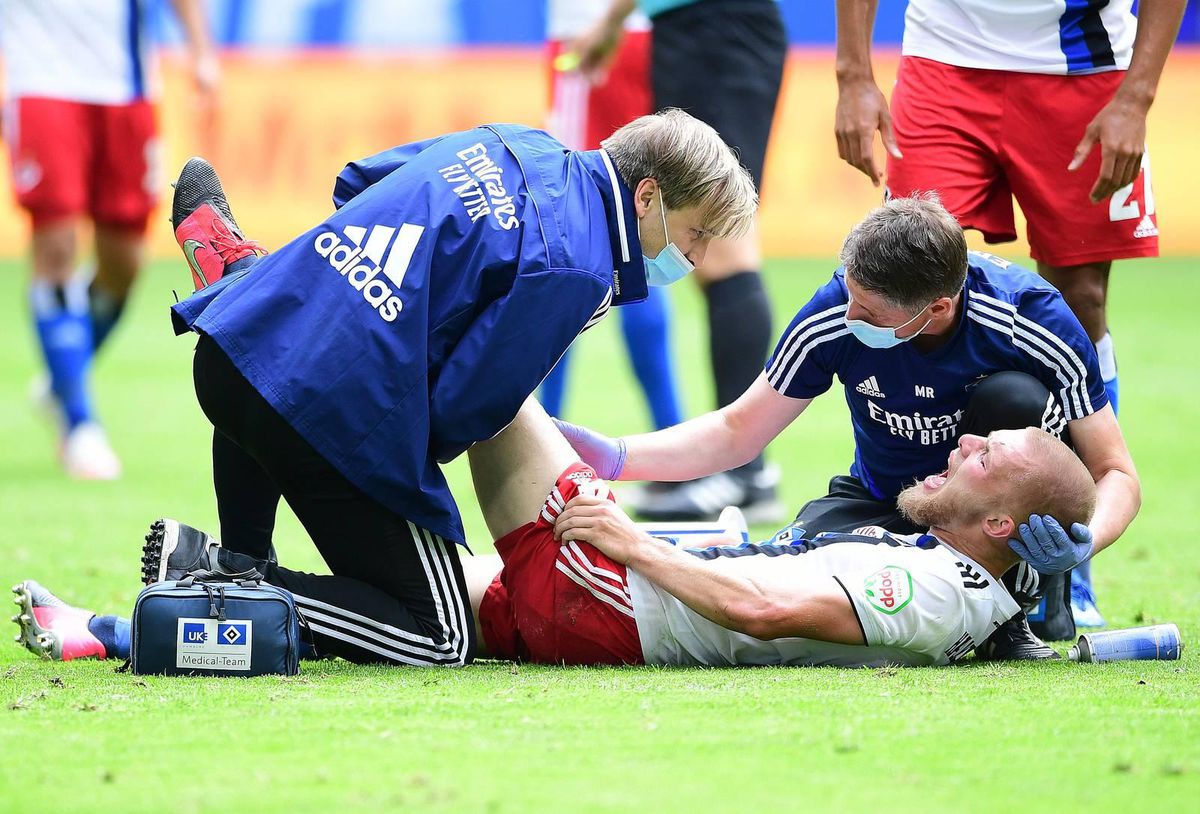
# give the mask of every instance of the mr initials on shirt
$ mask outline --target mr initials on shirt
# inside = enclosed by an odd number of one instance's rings
[[[915,397],[931,398],[929,399],[935,398],[934,388],[930,386],[915,385]]]

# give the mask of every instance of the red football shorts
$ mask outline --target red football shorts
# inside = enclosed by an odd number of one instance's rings
[[[5,120],[5,135],[11,150],[13,184],[18,203],[32,215],[34,227],[86,213],[96,224],[142,232],[157,199],[160,172],[154,108],[147,100],[123,105],[100,105],[45,98],[20,98],[12,100]]]
[[[1112,98],[1125,73],[1119,71],[1069,76],[961,68],[918,57],[903,57],[892,99],[895,134],[904,159],[888,159],[888,191],[892,197],[905,197],[916,191],[937,190],[945,206],[968,228],[979,230],[990,244],[1016,239],[1012,200],[1014,196],[1026,216],[1032,259],[1057,267],[1158,254],[1158,234],[1148,156],[1136,181],[1095,205],[1088,199],[1102,163],[1099,144],[1075,173],[1066,170],[1089,122]]]
[[[550,110],[547,130],[571,149],[589,150],[598,149],[601,141],[634,119],[653,112],[652,93],[650,83],[650,31],[634,31],[625,33],[603,82],[593,85],[577,71],[555,71],[552,62],[563,51],[564,43],[551,41],[549,50],[550,82]]]
[[[479,611],[480,623],[488,653],[493,657],[549,664],[640,664],[644,662],[627,582],[627,567],[612,560],[587,543],[555,541],[553,534],[554,520],[565,504],[579,492],[580,485],[598,481],[595,471],[580,462],[565,469],[535,522],[521,526],[495,543],[505,566],[483,595]]]

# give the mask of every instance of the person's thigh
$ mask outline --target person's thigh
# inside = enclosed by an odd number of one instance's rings
[[[157,201],[158,190],[163,182],[161,148],[158,136],[153,105],[145,100],[124,105],[90,105],[95,124],[96,142],[89,171],[89,212],[97,223],[141,233]]]
[[[17,202],[30,213],[34,229],[82,214],[87,206],[87,169],[93,149],[93,139],[84,105],[62,100],[35,98],[16,98],[7,105],[4,125],[5,139],[9,142],[13,184]]]
[[[719,0],[687,5],[654,18],[651,76],[656,110],[676,106],[714,127],[728,145],[733,147],[761,189],[766,151],[781,81],[786,51],[786,37],[775,2]]]
[[[825,496],[810,501],[801,508],[794,522],[803,528],[807,538],[822,532],[849,533],[864,527],[873,526],[897,534],[917,533],[923,530],[903,517],[893,501],[882,501],[876,498],[853,476],[845,475],[832,478],[829,484],[829,493]]]
[[[512,422],[494,438],[474,444],[468,451],[474,489],[488,529],[495,540],[530,522],[534,518],[562,472],[579,458],[535,398],[529,397]]]
[[[887,158],[887,195],[895,198],[908,197],[919,192],[937,192],[943,204],[964,227],[980,231],[989,243],[1015,239],[1016,235],[1010,188],[997,157],[1002,112],[998,101],[1008,73],[963,69],[920,58],[904,57],[901,64],[891,103],[894,131],[903,159]]]
[[[1013,192],[1027,219],[1032,259],[1058,268],[1132,257],[1157,256],[1158,248],[1156,206],[1151,185],[1148,156],[1144,156],[1142,171],[1131,185],[1116,191],[1110,198],[1094,205],[1088,197],[1101,167],[1102,151],[1098,143],[1080,169],[1073,172],[1066,170],[1089,122],[1111,98],[1124,75],[1123,71],[1079,76],[1014,75],[1004,95],[1003,162]]]

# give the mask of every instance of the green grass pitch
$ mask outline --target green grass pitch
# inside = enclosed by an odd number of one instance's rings
[[[42,663],[12,643],[0,646],[0,802],[5,812],[599,811],[708,812],[831,810],[874,811],[1193,811],[1200,793],[1200,570],[1194,537],[1200,502],[1197,431],[1200,272],[1194,259],[1123,262],[1114,277],[1111,312],[1122,372],[1122,418],[1145,488],[1143,511],[1128,534],[1094,565],[1102,610],[1114,626],[1175,621],[1187,645],[1182,661],[1107,664],[973,665],[941,669],[556,669],[485,663],[452,673],[319,662],[292,679],[156,679],[113,673],[114,663]],[[24,264],[0,263],[0,432],[0,582],[35,577],[77,604],[126,612],[137,593],[139,544],[149,521],[164,514],[216,529],[208,456],[209,430],[190,385],[191,340],[171,337],[165,308],[190,282],[179,264],[159,263],[143,279],[127,319],[94,370],[99,407],[127,469],[123,480],[109,484],[70,484],[56,469],[53,432],[30,408],[26,396],[36,361],[26,313]],[[647,422],[611,320],[581,341],[575,360],[568,416],[610,432],[641,431]],[[831,392],[770,448],[784,472],[783,495],[790,507],[821,493],[829,476],[843,472],[852,457],[850,433],[841,396]],[[703,302],[686,282],[676,290],[675,344],[691,415],[710,406]],[[832,268],[827,260],[771,262],[767,271],[780,329]],[[281,559],[295,567],[321,568],[316,552],[285,509],[277,538]],[[475,551],[491,549],[461,461],[450,467]]]

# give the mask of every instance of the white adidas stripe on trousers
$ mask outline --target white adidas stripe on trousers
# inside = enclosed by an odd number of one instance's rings
[[[410,531],[428,581],[440,630],[437,635],[426,635],[404,630],[307,596],[293,593],[297,605],[310,630],[359,648],[396,663],[418,666],[461,666],[465,665],[471,633],[464,598],[458,587],[446,543],[441,537],[409,523]]]

